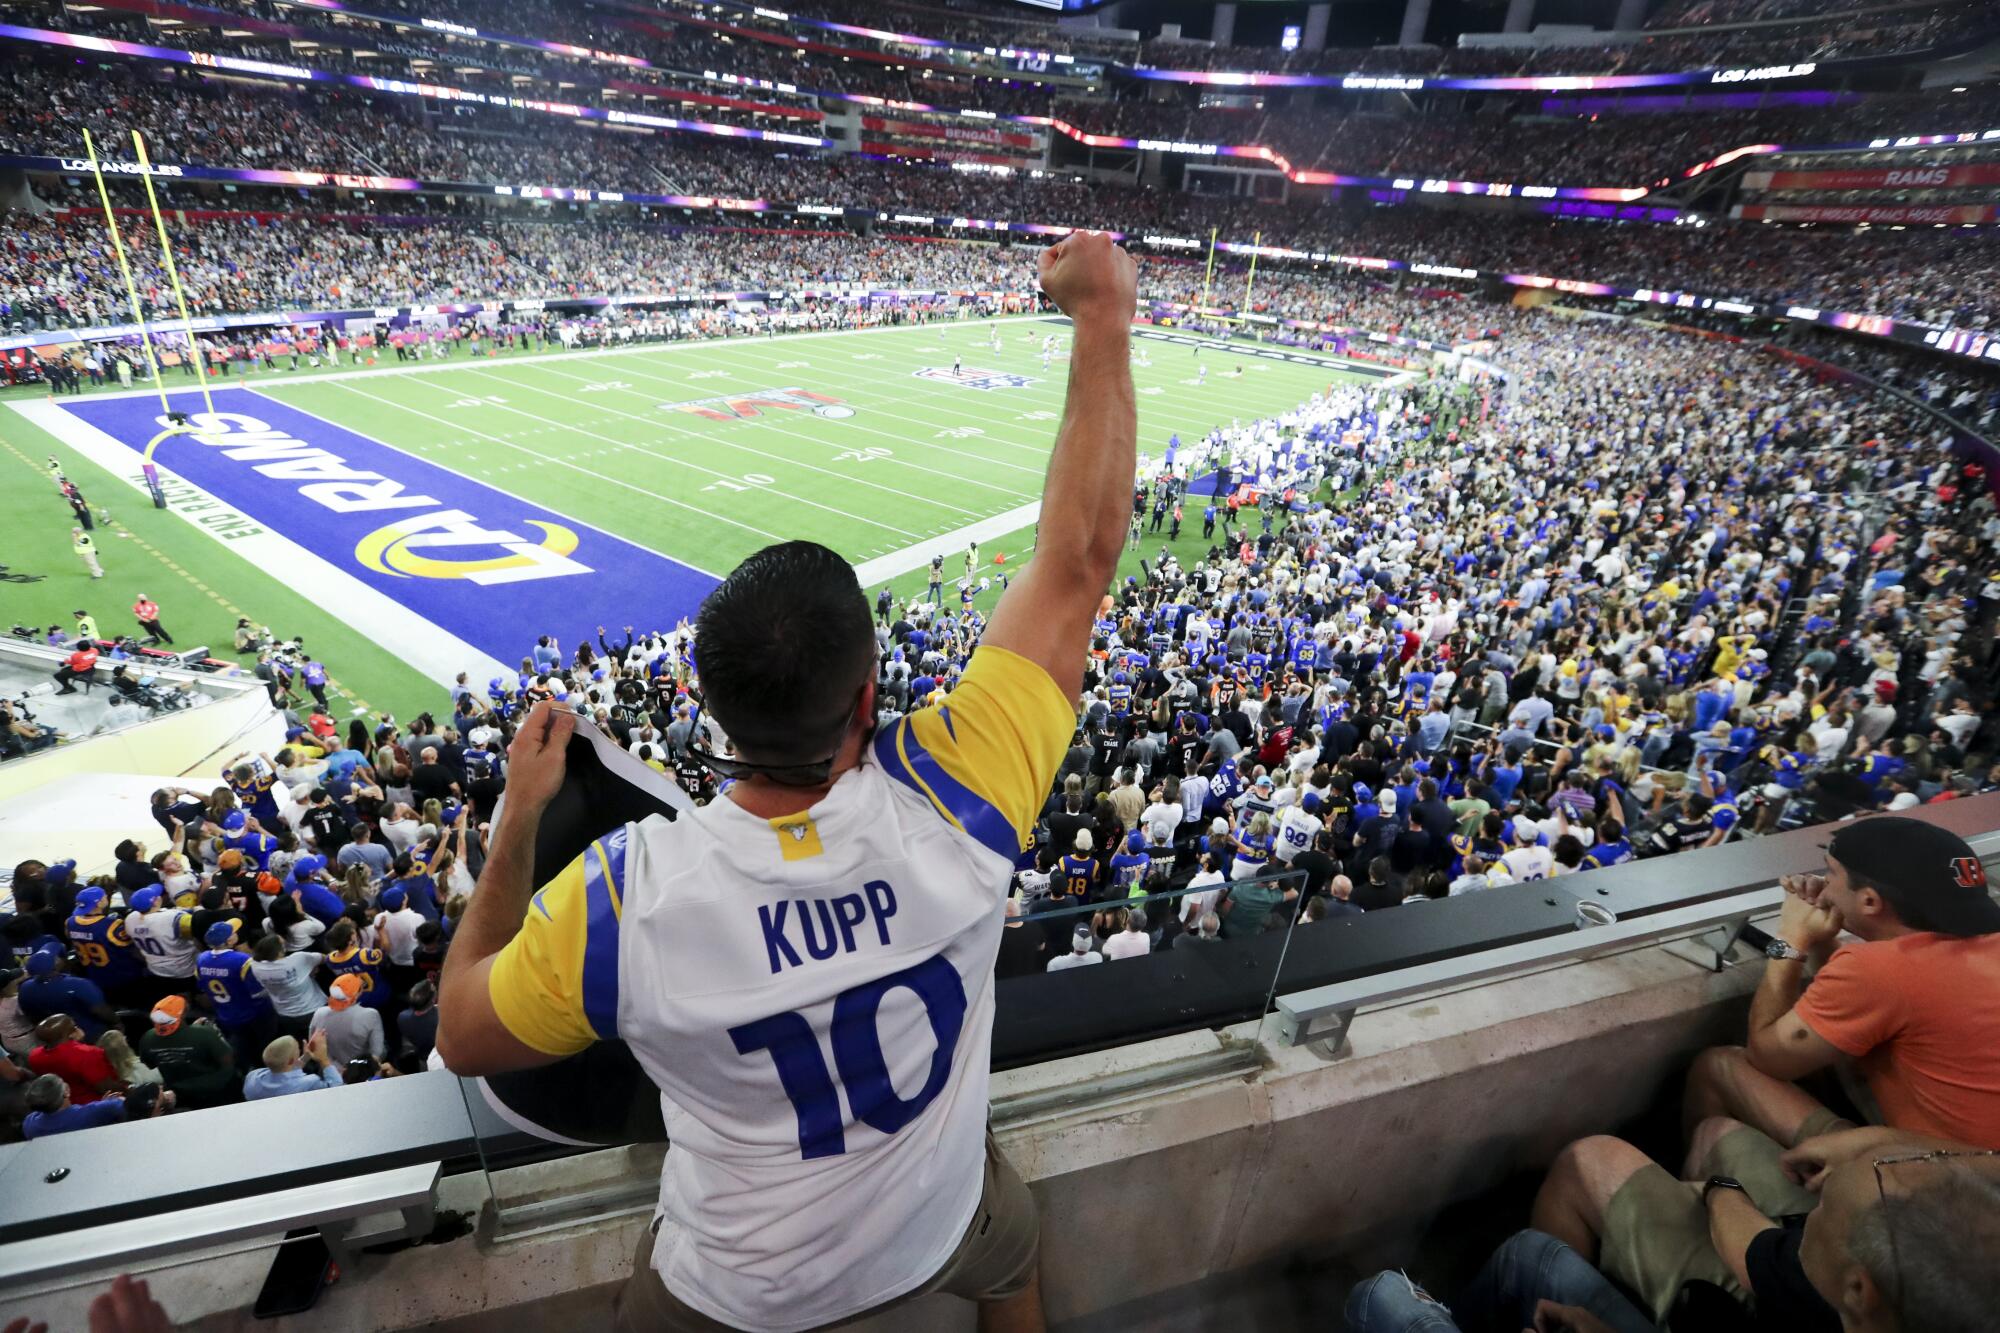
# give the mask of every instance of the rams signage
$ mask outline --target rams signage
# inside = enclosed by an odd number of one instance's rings
[[[173,394],[173,407],[188,414],[189,433],[170,436],[154,456],[158,466],[320,559],[335,582],[309,589],[303,572],[271,567],[265,571],[315,597],[332,615],[356,616],[335,585],[353,579],[408,609],[441,630],[503,661],[517,660],[525,643],[546,632],[570,641],[591,634],[597,624],[671,623],[694,610],[715,581],[713,577],[479,480],[487,460],[465,461],[465,475],[246,389],[217,389],[212,413],[192,394]],[[156,399],[133,397],[66,402],[64,410],[137,453],[166,424]],[[538,492],[565,479],[552,463],[536,479]],[[496,444],[495,465],[507,452]]]

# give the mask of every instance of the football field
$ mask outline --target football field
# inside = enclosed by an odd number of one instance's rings
[[[439,706],[440,684],[466,669],[480,682],[511,667],[544,632],[570,644],[599,627],[670,628],[744,555],[773,541],[804,537],[824,542],[855,562],[867,591],[921,592],[933,552],[956,580],[967,541],[979,540],[990,608],[1000,579],[1030,559],[1040,486],[1065,392],[1067,355],[1043,363],[1044,337],[1070,338],[1064,321],[1027,318],[441,361],[211,381],[214,415],[158,445],[170,509],[157,512],[140,489],[139,452],[162,428],[159,397],[139,390],[51,400],[12,398],[1,412],[0,561],[31,582],[0,582],[0,612],[45,627],[84,605],[114,634],[138,590],[161,602],[176,638],[226,648],[237,613],[307,639],[352,705],[405,714]],[[1158,460],[1171,432],[1191,442],[1218,424],[1283,410],[1338,381],[1384,372],[1308,354],[1138,330],[1133,341],[1142,451]],[[92,582],[68,549],[69,512],[46,474],[50,454],[113,521],[96,533],[108,579]],[[1198,500],[1175,547],[1184,561],[1201,554]],[[201,394],[167,379],[174,410],[205,413]]]

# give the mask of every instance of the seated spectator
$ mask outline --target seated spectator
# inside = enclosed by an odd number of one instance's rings
[[[1702,1330],[1881,1329],[1907,1333],[1988,1329],[2000,1286],[2000,1271],[1983,1255],[2000,1235],[2000,1157],[1937,1138],[1871,1128],[1821,1135],[1781,1154],[1769,1140],[1731,1142],[1711,1159],[1719,1171],[1702,1182],[1678,1180],[1629,1144],[1603,1135],[1578,1141],[1558,1156],[1533,1205],[1532,1226],[1560,1240],[1635,1296],[1651,1321]]]
[[[1123,918],[1117,922],[1119,928],[1104,941],[1102,951],[1105,958],[1115,960],[1143,956],[1151,952],[1152,942],[1147,930],[1146,914],[1141,906],[1113,909],[1113,919]]]
[[[121,1029],[111,1028],[102,1035],[97,1043],[120,1081],[128,1088],[149,1084],[163,1085],[163,1079],[159,1072],[139,1059]]]
[[[1071,952],[1051,959],[1044,970],[1051,972],[1066,970],[1076,967],[1099,964],[1104,961],[1104,957],[1093,949],[1094,939],[1091,929],[1087,924],[1078,923],[1073,932]]]
[[[1346,1304],[1347,1325],[1357,1333],[1508,1333],[1655,1333],[1656,1325],[1587,1260],[1557,1238],[1533,1229],[1517,1233],[1491,1255],[1467,1291],[1448,1307],[1400,1271],[1384,1271],[1355,1285]]]
[[[1222,919],[1213,911],[1207,911],[1200,914],[1193,929],[1187,931],[1176,938],[1173,947],[1178,948],[1184,945],[1202,945],[1220,943]]]
[[[253,1071],[245,1078],[242,1092],[246,1102],[326,1088],[343,1087],[342,1072],[329,1059],[325,1032],[315,1032],[303,1048],[294,1036],[286,1035],[273,1039],[265,1048],[263,1054],[264,1067]]]
[[[1854,1059],[1887,1126],[2000,1149],[2000,907],[1989,894],[1981,862],[1964,840],[1937,826],[1902,817],[1878,816],[1842,825],[1827,846],[1825,876],[1790,876],[1771,956],[1751,1006],[1747,1045],[1705,1051],[1690,1074],[1683,1107],[1687,1130],[1721,1118],[1788,1146],[1851,1123],[1794,1082],[1847,1058]],[[1821,964],[1808,988],[1804,975],[1807,961]],[[1856,938],[1835,948],[1843,929]]]
[[[29,1084],[26,1093],[27,1114],[23,1123],[23,1136],[33,1139],[158,1115],[174,1106],[174,1094],[152,1085],[141,1086],[129,1094],[105,1097],[87,1104],[73,1104],[70,1099],[70,1087],[60,1076],[50,1074],[38,1077]]]
[[[1352,901],[1354,887],[1351,879],[1343,874],[1336,874],[1329,881],[1326,896],[1312,900],[1322,903],[1321,917],[1317,919],[1338,920],[1356,919],[1366,914],[1364,909]]]

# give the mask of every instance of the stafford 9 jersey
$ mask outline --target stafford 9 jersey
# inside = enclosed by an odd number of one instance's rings
[[[222,949],[202,952],[197,959],[197,976],[215,1006],[218,1023],[226,1029],[247,1025],[271,1010],[271,1004],[261,984],[251,972],[251,957],[239,949]]]
[[[767,821],[724,799],[669,821],[656,816],[608,834],[534,896],[522,931],[495,960],[488,987],[498,1016],[520,1041],[554,1056],[619,1036],[660,1088],[669,1141],[653,1262],[669,1290],[690,1306],[729,1325],[793,1331],[835,1322],[915,1289],[947,1260],[976,1209],[982,1186],[995,963],[1010,875],[1074,730],[1074,708],[1039,666],[991,645],[980,649],[950,697],[881,729],[867,757],[811,809]]]

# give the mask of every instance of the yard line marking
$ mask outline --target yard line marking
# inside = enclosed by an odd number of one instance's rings
[[[782,490],[775,486],[766,484],[754,487],[758,492],[780,496],[798,503],[874,527],[912,537],[918,535],[895,525],[859,515]],[[670,454],[649,449],[645,451],[649,456],[682,466],[718,479],[740,484],[740,477],[712,469]],[[561,427],[562,423],[508,404],[488,404],[495,407],[547,423],[552,427]],[[611,443],[623,443],[587,430],[576,430],[571,433],[578,433]],[[564,402],[568,402],[548,390],[530,387],[529,391]],[[476,374],[492,376],[493,372],[476,370]]]
[[[786,540],[778,535],[727,517],[712,510],[693,505],[643,488],[618,478],[586,468],[566,460],[536,453],[525,446],[510,443],[499,436],[488,435],[474,428],[466,427],[506,447],[519,450],[547,462],[552,462],[591,477],[596,480],[710,517],[773,541]],[[388,407],[446,425],[452,424],[418,408],[385,399],[349,384],[338,385],[343,391],[364,397]],[[664,558],[676,561],[711,577],[720,577],[689,562],[662,552],[654,552]],[[631,539],[590,524],[583,524],[621,541],[639,545]],[[526,498],[516,495],[517,500]],[[400,446],[387,445],[393,449]],[[412,451],[403,449],[406,454]],[[506,470],[504,464],[500,470]]]
[[[856,565],[855,572],[864,589],[902,574],[926,567],[934,556],[962,552],[971,541],[984,542],[1038,522],[1041,504],[1037,501],[989,517],[962,528],[928,538],[906,547]]]
[[[1033,465],[1013,462],[987,454],[974,453],[937,445],[905,435],[883,430],[849,417],[843,421],[848,428],[861,430],[884,439],[905,444],[918,444],[928,449],[996,466],[1029,473],[1038,477],[1045,473],[1047,455],[1052,445],[1045,446],[995,437],[995,442],[1035,453],[1041,461]],[[879,402],[900,403],[917,401],[894,395],[885,395],[878,399],[872,399],[857,410],[871,415],[927,427],[933,426],[935,422],[906,416],[880,408]],[[651,375],[639,370],[627,370],[632,375],[671,386],[679,382],[657,375]]]
[[[931,468],[899,456],[891,456],[886,462],[950,479],[961,484],[971,484],[1021,498],[1026,498],[1033,493],[967,477],[961,472]],[[770,414],[755,420],[747,420],[743,423],[753,427],[768,426],[796,438],[842,451],[849,446],[798,431],[776,414]],[[976,461],[1028,472],[1038,477],[1044,473],[1045,467],[1028,467],[965,451],[941,448],[939,451]],[[842,428],[859,430],[904,444],[925,444],[920,440],[878,430],[852,418],[842,418]],[[675,429],[691,437],[705,440],[724,439],[722,435],[691,428],[670,422],[659,421],[654,424]],[[639,377],[671,386],[677,382],[659,376],[649,375],[642,371],[627,371]],[[860,412],[876,413],[877,409],[872,404],[856,409]],[[745,382],[753,382],[751,376],[744,376]],[[627,390],[636,394],[643,391]],[[766,383],[763,388],[774,387]]]
[[[171,502],[167,512],[266,571],[282,571],[281,581],[293,594],[321,608],[428,680],[449,680],[463,669],[490,676],[509,668],[322,557],[183,478],[176,477],[177,493],[206,504],[203,513],[240,515],[255,532],[226,535],[197,521],[195,515]],[[11,409],[104,470],[144,497],[146,485],[138,470],[139,451],[50,400],[11,403]]]
[[[783,455],[757,449],[738,441],[727,439],[721,432],[703,432],[652,416],[612,408],[619,417],[638,422],[661,431],[671,431],[680,437],[717,442],[782,465],[796,467],[849,481],[910,500],[970,516],[977,512],[934,497],[918,494],[869,480],[851,473],[823,467]],[[787,430],[786,436],[815,444],[834,444]],[[657,396],[641,389],[620,389],[612,391],[641,396],[651,400]],[[769,423],[782,428],[786,424],[773,420]],[[834,443],[836,449],[845,447]]]
[[[908,377],[920,391],[915,397],[904,394],[882,394],[879,402],[891,402],[900,406],[911,406],[920,412],[927,406],[936,406],[940,392],[957,392],[961,394],[978,391],[932,383],[928,380],[919,380],[914,373]],[[995,444],[1005,444],[1010,448],[1025,448],[1046,462],[1055,440],[1050,440],[1050,444],[1038,444],[994,435]],[[993,393],[985,395],[995,400],[990,404],[966,398],[952,398],[952,402],[965,412],[978,416],[985,413],[981,410],[1007,401],[1005,397],[995,398]],[[935,422],[923,416],[905,416],[900,412],[889,412],[872,407],[878,416],[887,416],[893,420],[903,420],[915,426],[934,426]],[[1022,394],[1054,395],[1054,400],[1059,403],[1066,388],[1053,384],[1047,388],[1030,388],[1022,390]],[[1027,466],[986,455],[989,461],[1027,472],[1042,472],[1042,466]],[[727,353],[736,356],[757,356],[753,348],[733,348]],[[1007,390],[995,390],[1003,394]],[[878,430],[877,434],[889,434]]]

